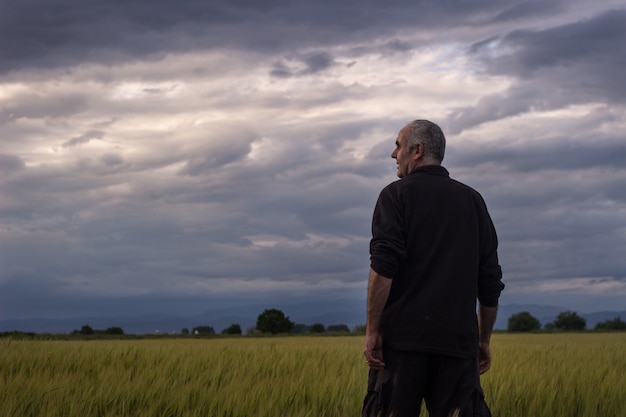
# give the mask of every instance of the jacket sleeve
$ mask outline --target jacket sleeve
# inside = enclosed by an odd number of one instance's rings
[[[497,235],[491,218],[488,213],[485,203],[481,197],[481,201],[484,211],[481,223],[481,245],[478,275],[478,299],[481,304],[487,307],[497,307],[500,293],[505,287],[502,281],[502,271],[499,263],[497,251],[498,243]]]
[[[376,272],[384,277],[393,279],[397,274],[399,266],[406,256],[405,243],[405,234],[401,201],[399,197],[389,185],[381,193],[376,204],[372,220],[372,238],[370,244],[370,267]]]

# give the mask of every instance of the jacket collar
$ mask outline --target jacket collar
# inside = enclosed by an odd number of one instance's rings
[[[415,169],[410,173],[408,177],[416,175],[435,175],[449,177],[449,173],[447,169],[440,165],[425,165]]]

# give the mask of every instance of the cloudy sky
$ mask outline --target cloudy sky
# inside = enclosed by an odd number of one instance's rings
[[[55,0],[0,0],[0,319],[101,314],[196,313],[210,307],[266,302],[268,309],[287,300],[361,307],[365,298],[371,213],[380,189],[395,179],[395,163],[390,156],[398,129],[416,117],[439,122],[449,140],[444,164],[453,176],[482,192],[497,227],[506,288],[500,304],[553,304],[581,312],[626,309],[626,8],[621,0],[462,1],[220,0],[169,1]]]

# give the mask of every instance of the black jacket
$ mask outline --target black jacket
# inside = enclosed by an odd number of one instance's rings
[[[476,298],[485,306],[495,307],[504,285],[501,281],[502,274],[497,255],[497,235],[483,199],[479,193],[467,186],[450,178],[447,170],[443,166],[431,165],[418,168],[406,177],[391,184],[382,190],[375,208],[372,224],[372,239],[370,244],[371,268],[381,275],[393,280],[388,301],[384,310],[381,325],[384,343],[394,349],[411,350],[468,358],[478,356],[478,333],[476,311]]]

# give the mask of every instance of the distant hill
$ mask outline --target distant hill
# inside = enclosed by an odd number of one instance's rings
[[[336,304],[319,305],[321,303],[299,303],[285,306],[270,306],[252,305],[208,310],[199,315],[191,316],[155,315],[133,316],[84,317],[57,319],[38,318],[18,320],[0,320],[0,332],[9,331],[19,331],[39,333],[69,333],[76,329],[80,329],[83,325],[88,325],[95,329],[105,329],[109,327],[121,327],[126,334],[178,333],[184,328],[192,329],[197,326],[212,326],[217,333],[234,323],[239,324],[244,332],[255,325],[257,316],[266,308],[280,308],[293,322],[305,324],[322,323],[326,326],[346,323],[352,330],[356,325],[365,324],[365,306],[359,308],[349,305],[344,308],[337,308]],[[515,304],[515,305],[500,305],[495,329],[506,330],[509,316],[524,311],[529,312],[541,322],[542,326],[554,320],[561,311],[572,311],[572,309],[556,306]],[[593,329],[597,323],[612,319],[619,316],[626,321],[626,311],[600,311],[602,312],[577,313],[586,319],[588,329]]]

